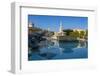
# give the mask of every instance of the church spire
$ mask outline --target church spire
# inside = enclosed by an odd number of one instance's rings
[[[60,25],[59,32],[63,32],[62,22],[60,20]]]

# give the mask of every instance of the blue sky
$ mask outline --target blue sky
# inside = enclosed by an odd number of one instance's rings
[[[62,22],[63,28],[64,29],[87,29],[88,27],[88,17],[83,17],[69,16],[52,16],[48,15],[50,16],[44,15],[28,15],[28,22],[30,22],[34,23],[36,27],[39,27],[43,29],[48,29],[49,27],[51,31],[59,31],[59,27],[61,21]]]

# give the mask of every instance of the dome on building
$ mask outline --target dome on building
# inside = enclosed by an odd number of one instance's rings
[[[29,21],[28,27],[33,27],[33,24],[30,22]]]

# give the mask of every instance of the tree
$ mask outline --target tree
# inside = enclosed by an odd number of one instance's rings
[[[74,31],[70,29],[65,29],[67,30],[62,30],[67,34],[65,35],[70,35],[71,31],[72,32]]]
[[[88,30],[86,30],[85,35],[85,39],[88,39]]]
[[[76,38],[80,37],[79,36],[79,32],[78,31],[74,31],[70,33],[70,36]]]
[[[88,30],[86,30],[86,36],[88,36]]]
[[[84,38],[85,36],[85,31],[80,31],[80,38]]]

